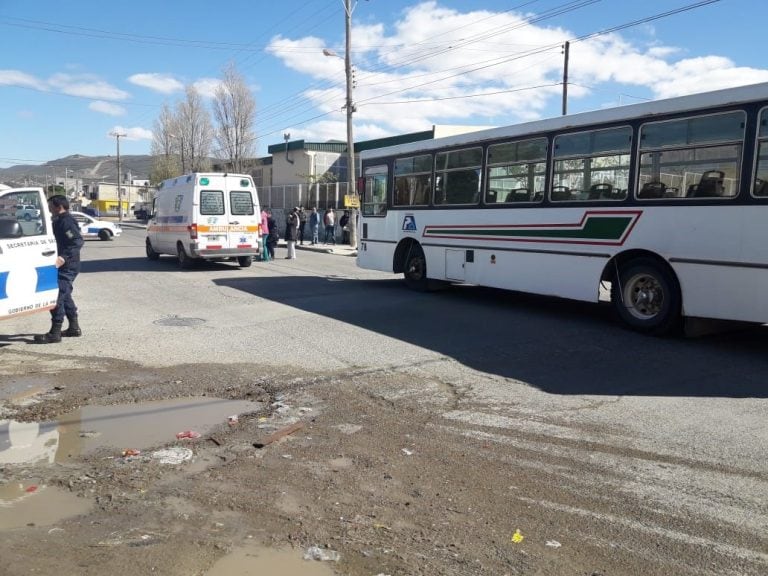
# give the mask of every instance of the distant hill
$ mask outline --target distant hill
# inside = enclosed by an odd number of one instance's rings
[[[44,185],[51,182],[54,176],[57,183],[64,180],[65,174],[70,179],[78,179],[84,183],[107,182],[117,182],[117,168],[115,156],[85,156],[76,154],[37,165],[18,165],[7,168],[0,168],[0,183],[11,185]],[[130,172],[131,179],[148,179],[152,161],[152,155],[120,155],[121,173],[126,174]]]

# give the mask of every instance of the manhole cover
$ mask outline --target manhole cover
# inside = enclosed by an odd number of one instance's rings
[[[206,322],[206,320],[199,318],[188,318],[175,315],[167,316],[154,321],[154,324],[166,326],[178,326],[180,327],[195,326]]]

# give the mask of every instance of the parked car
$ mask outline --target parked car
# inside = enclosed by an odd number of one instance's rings
[[[121,235],[122,231],[120,225],[113,222],[96,219],[82,212],[71,211],[72,215],[79,224],[82,236],[85,238],[98,238],[104,241],[110,240]]]
[[[86,214],[94,218],[98,218],[100,217],[100,213],[97,209],[89,207],[82,207],[80,210],[81,212]]]
[[[30,221],[34,219],[39,219],[41,215],[41,210],[33,205],[16,205],[16,218],[19,220],[24,219],[22,220]]]

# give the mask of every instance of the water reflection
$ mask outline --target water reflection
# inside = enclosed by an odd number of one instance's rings
[[[176,433],[191,430],[204,434],[215,426],[225,424],[229,416],[255,412],[262,406],[258,403],[214,398],[184,398],[179,399],[110,406],[86,406],[61,416],[56,422],[26,423],[9,420],[0,420],[0,464],[16,464],[59,463],[103,447],[114,448],[120,450],[127,448],[144,449],[176,442]]]

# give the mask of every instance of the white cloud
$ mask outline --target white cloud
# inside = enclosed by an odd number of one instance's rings
[[[16,70],[0,70],[0,85],[15,86],[29,88],[42,91],[46,91],[47,87],[44,81],[37,78],[29,74]]]
[[[58,73],[48,79],[48,85],[65,94],[88,98],[106,100],[124,100],[128,98],[129,94],[121,89],[117,88],[93,75],[87,74],[74,75],[62,73]]]
[[[579,37],[576,32],[541,21],[531,26],[526,20],[529,15],[513,11],[493,13],[487,10],[458,11],[431,0],[408,6],[394,25],[387,28],[373,21],[353,28],[356,87],[355,139],[364,139],[428,129],[434,124],[505,124],[536,119],[560,107],[563,60],[561,45],[565,39]],[[605,100],[631,95],[640,98],[663,98],[768,80],[768,70],[738,66],[732,61],[717,55],[717,45],[712,45],[710,54],[693,57],[688,51],[664,41],[652,26],[632,29],[633,42],[616,33],[571,43],[570,60],[569,110],[580,111],[618,103]],[[345,116],[340,110],[346,100],[344,64],[341,58],[322,56],[323,47],[343,55],[344,46],[328,46],[318,37],[291,38],[275,36],[266,50],[283,62],[285,66],[312,78],[315,86],[301,94],[327,116],[293,129],[292,134],[302,130],[316,140],[345,137]]]
[[[45,92],[54,91],[73,96],[102,100],[126,100],[130,95],[126,92],[113,86],[94,75],[88,74],[77,74],[57,73],[46,79],[40,79],[34,76],[18,70],[0,70],[0,85],[17,86]]]
[[[147,140],[151,141],[153,136],[152,131],[141,127],[133,127],[129,128],[118,125],[112,128],[106,135],[110,138],[114,138],[114,134],[122,134],[126,140]]]
[[[198,93],[205,98],[214,98],[216,91],[221,83],[221,79],[211,78],[201,78],[193,83],[193,86]]]
[[[90,103],[88,107],[92,110],[98,112],[114,116],[120,116],[125,114],[126,110],[121,106],[111,103],[103,101],[95,101]]]
[[[130,83],[164,94],[170,94],[176,92],[182,91],[184,87],[182,83],[169,74],[151,73],[139,73],[131,76],[127,79]]]

